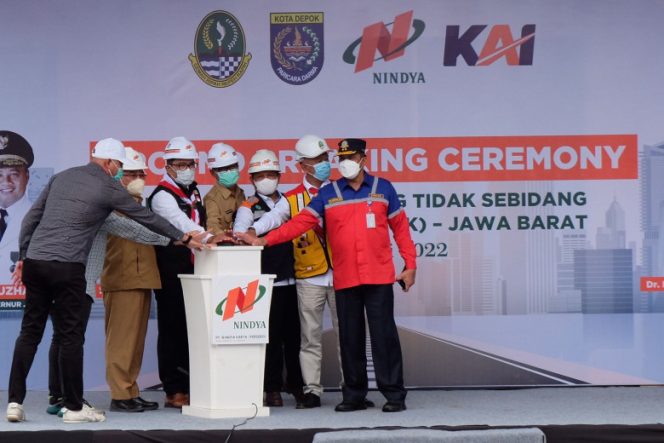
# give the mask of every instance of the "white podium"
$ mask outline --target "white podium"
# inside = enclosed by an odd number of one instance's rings
[[[269,415],[269,408],[263,406],[263,386],[266,336],[269,317],[269,305],[274,275],[261,275],[260,260],[262,247],[246,246],[221,246],[196,252],[194,275],[179,274],[183,289],[187,323],[189,347],[190,405],[182,407],[182,414],[207,418],[249,417]]]

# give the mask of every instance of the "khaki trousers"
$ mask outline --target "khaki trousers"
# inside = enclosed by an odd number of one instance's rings
[[[321,382],[322,345],[323,314],[326,301],[330,309],[331,317],[336,339],[336,353],[341,367],[338,333],[338,324],[334,288],[314,285],[298,278],[296,283],[300,321],[301,338],[300,363],[304,384],[304,392],[321,396],[323,389]]]
[[[133,290],[104,292],[106,342],[105,343],[106,369],[106,379],[111,391],[111,398],[115,400],[125,400],[138,397],[140,392],[136,381],[140,373],[144,349],[151,299],[151,289],[135,289]]]

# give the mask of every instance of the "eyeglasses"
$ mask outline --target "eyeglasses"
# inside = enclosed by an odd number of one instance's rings
[[[145,172],[141,171],[127,171],[125,169],[123,174],[125,177],[138,178],[142,178],[142,179],[146,178],[147,174]]]
[[[195,169],[198,163],[194,162],[188,162],[186,163],[173,163],[169,165],[171,168],[177,171],[183,171],[189,169]]]

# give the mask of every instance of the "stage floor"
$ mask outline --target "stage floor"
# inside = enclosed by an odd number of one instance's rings
[[[308,410],[296,410],[293,398],[284,394],[285,406],[280,408],[271,408],[269,417],[256,417],[236,430],[373,428],[380,427],[432,427],[439,426],[462,427],[474,426],[511,427],[558,425],[631,425],[658,424],[664,422],[664,387],[645,387],[569,387],[487,390],[413,390],[408,393],[406,412],[388,414],[380,411],[384,400],[380,393],[372,391],[368,397],[376,403],[376,408],[348,413],[337,413],[332,409],[341,399],[341,392],[325,392],[322,399],[322,407]],[[0,423],[0,431],[78,430],[156,430],[225,430],[241,423],[244,419],[206,419],[184,416],[178,410],[161,408],[156,411],[133,414],[107,411],[107,420],[102,423],[72,425],[63,423],[61,419],[46,414],[47,394],[41,391],[30,391],[25,402],[27,421],[20,423],[7,423],[3,417]],[[108,410],[110,400],[108,392],[88,392],[85,397],[97,408]],[[147,399],[163,402],[163,392],[147,391],[142,395]],[[6,406],[6,392],[1,392],[3,416]]]

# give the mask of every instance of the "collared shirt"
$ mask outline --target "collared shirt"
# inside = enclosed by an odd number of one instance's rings
[[[251,226],[255,231],[256,235],[260,236],[280,226],[291,218],[291,214],[289,205],[287,205],[276,208],[277,210],[268,212],[258,220]],[[318,189],[308,182],[305,175],[303,181],[303,185],[311,198],[317,194]],[[317,190],[313,194],[311,190],[313,188]],[[330,182],[326,181],[321,187]],[[238,231],[241,232],[246,232],[246,228],[245,231]]]
[[[188,217],[179,207],[175,198],[169,193],[165,191],[160,191],[153,195],[151,202],[151,208],[154,212],[167,220],[173,225],[184,232],[200,231],[204,231],[203,227]],[[176,187],[180,186],[166,173],[162,178]],[[212,235],[208,235],[205,239],[206,242]]]
[[[254,216],[250,206],[242,205],[237,211],[234,229],[238,232],[246,232],[254,223]],[[282,213],[285,211],[290,215],[290,207],[285,197],[279,192],[279,198],[276,203],[268,196],[261,195],[271,210],[265,214],[260,218],[264,217],[274,211]],[[295,284],[295,279],[290,278],[274,282],[274,286],[283,286]]]
[[[271,211],[265,214],[252,226],[255,230],[257,235],[262,235],[280,226],[291,218],[290,206],[287,213],[285,210],[277,211]],[[324,274],[302,279],[312,285],[328,287],[333,285],[333,272],[331,268]],[[302,185],[311,198],[318,193],[319,188],[314,187],[307,179],[306,174],[303,179]],[[320,187],[324,186],[330,182],[326,181]],[[296,190],[302,188],[298,186]],[[322,219],[320,225],[322,228]],[[315,188],[315,192],[311,191]],[[288,192],[294,192],[292,190]]]
[[[332,254],[334,273],[334,286],[336,290],[367,284],[392,284],[395,280],[395,275],[389,231],[391,229],[398,248],[407,269],[416,269],[416,256],[415,247],[410,235],[408,220],[400,204],[396,191],[389,181],[371,176],[365,172],[363,181],[357,191],[352,188],[346,179],[341,179],[323,187],[304,210],[290,221],[276,230],[271,231],[266,237],[268,244],[276,244],[293,239],[315,226],[322,220],[325,225],[328,241]]]
[[[260,236],[271,230],[266,228],[270,227],[273,229],[281,224],[280,220],[288,220],[290,217],[290,207],[287,201],[281,193],[279,193],[279,198],[276,203],[268,196],[260,194],[270,207],[270,211],[265,213],[260,219],[254,222],[253,214],[249,205],[242,205],[238,210],[236,214],[236,219],[234,225],[234,231],[239,232],[245,232],[250,228],[256,229],[257,225],[259,226],[255,233]],[[259,223],[262,219],[267,217],[270,221],[261,227]]]
[[[324,182],[318,187],[317,187],[310,183],[307,179],[307,175],[305,175],[302,183],[305,188],[310,195],[311,197],[315,196],[322,187],[330,183],[330,181],[328,180]]]
[[[21,258],[52,261],[75,262],[86,264],[91,245],[97,232],[110,213],[115,210],[126,215],[154,231],[175,240],[179,240],[184,236],[183,232],[136,202],[121,184],[108,175],[99,164],[92,162],[86,165],[68,169],[53,176],[39,197],[23,220],[19,242]]]
[[[233,226],[234,215],[245,199],[245,195],[243,190],[239,186],[235,186],[232,190],[218,183],[216,183],[208,193],[204,196],[204,204],[206,211],[206,228],[214,234],[221,234],[227,229],[231,229]]]
[[[333,285],[333,271],[330,267],[325,274],[307,278],[302,280],[314,285],[329,287]],[[322,187],[330,183],[329,179],[322,183],[320,187],[316,187],[310,183],[307,179],[306,173],[303,180],[303,185],[310,196],[312,198],[316,196]],[[319,224],[319,226],[323,227],[322,219]]]
[[[101,274],[104,264],[106,252],[106,247],[109,234],[131,240],[141,244],[166,246],[171,242],[168,238],[153,232],[136,222],[126,217],[121,216],[114,212],[112,212],[103,223],[96,235],[92,244],[88,258],[85,274],[86,282],[86,293],[94,299],[96,294],[96,284]]]

